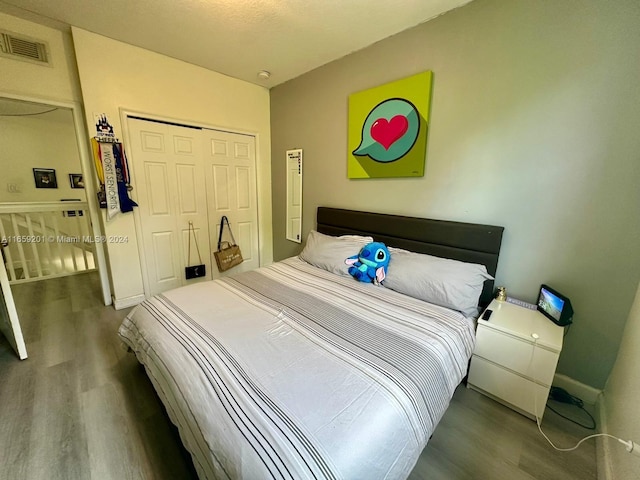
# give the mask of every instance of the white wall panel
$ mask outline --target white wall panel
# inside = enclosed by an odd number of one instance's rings
[[[211,148],[212,155],[217,156],[217,155],[226,156],[228,152],[228,145],[226,141],[215,140],[211,140],[211,144],[212,150]]]
[[[252,254],[252,250],[251,246],[253,245],[252,226],[251,222],[242,222],[237,224],[234,234],[239,245],[240,245],[244,261],[248,262],[253,259]]]
[[[178,194],[179,207],[182,214],[195,213],[198,211],[197,200],[196,196],[197,192],[196,188],[196,173],[194,165],[182,165],[180,164],[176,166],[176,171]]]
[[[250,157],[250,149],[248,144],[244,143],[234,142],[235,154],[235,158],[238,159],[243,159],[248,160]]]
[[[153,132],[147,132],[143,131],[141,134],[141,140],[142,150],[147,152],[151,152],[162,153],[165,151],[164,142],[163,136]]]
[[[174,144],[174,153],[179,154],[192,155],[194,152],[193,138],[177,136],[173,136]]]
[[[228,167],[223,165],[213,165],[212,168],[214,187],[214,194],[215,208],[218,210],[227,210],[231,207],[231,203],[229,183],[229,176]]]
[[[172,232],[156,232],[152,235],[153,247],[153,258],[156,274],[156,281],[161,282],[176,279],[176,273],[173,267],[173,262],[167,262],[166,259],[173,256],[172,252],[174,249],[174,240]]]
[[[237,209],[247,209],[251,208],[251,199],[254,194],[252,188],[251,181],[251,173],[248,167],[236,167],[235,175],[236,181],[236,193]]]
[[[167,174],[166,165],[149,162],[145,164],[146,180],[148,195],[149,209],[150,215],[168,215],[170,212],[170,200],[169,189],[167,181]]]

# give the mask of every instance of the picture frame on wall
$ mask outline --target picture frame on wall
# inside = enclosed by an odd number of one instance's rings
[[[83,176],[82,174],[69,174],[70,184],[71,188],[74,189],[85,189],[84,185]]]
[[[35,183],[36,188],[58,188],[55,169],[39,168],[33,168],[33,172]]]
[[[425,176],[427,146],[433,84],[433,71],[427,71],[348,95],[348,133],[347,176],[351,179],[417,177]]]

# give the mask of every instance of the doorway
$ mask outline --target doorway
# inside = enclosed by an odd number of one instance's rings
[[[18,312],[14,312],[11,285],[97,270],[104,305],[111,305],[111,296],[103,248],[99,243],[90,246],[79,243],[72,245],[61,244],[60,238],[76,239],[86,235],[94,237],[101,235],[98,218],[99,213],[96,203],[90,201],[94,196],[92,163],[89,155],[79,106],[75,104],[52,102],[0,93],[0,143],[4,146],[0,152],[0,168],[3,173],[3,181],[0,187],[0,228],[3,274],[2,297],[3,331],[13,345],[18,344],[22,333]],[[19,357],[26,358],[26,352],[17,348]]]
[[[137,187],[139,207],[136,216],[138,237],[143,268],[143,279],[147,296],[184,285],[253,269],[259,267],[258,219],[255,146],[255,136],[184,125],[179,125],[131,116],[127,116],[130,150],[130,164]],[[213,254],[217,247],[221,218],[224,214],[228,217],[236,243],[240,246],[244,260],[242,264],[222,274],[218,272]],[[206,270],[206,276],[187,280],[184,266],[204,263]],[[223,240],[232,240],[226,231]]]

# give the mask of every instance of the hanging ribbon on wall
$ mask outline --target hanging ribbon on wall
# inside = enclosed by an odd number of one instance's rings
[[[96,123],[96,136],[91,139],[94,162],[100,185],[100,190],[97,194],[100,206],[107,209],[107,220],[111,220],[120,212],[124,213],[132,211],[134,206],[139,206],[128,196],[131,189],[128,164],[123,147],[113,133],[113,127],[109,124],[106,115],[102,114]]]

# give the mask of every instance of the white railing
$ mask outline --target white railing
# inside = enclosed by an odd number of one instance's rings
[[[59,276],[64,276],[96,269],[95,258],[95,242],[100,240],[92,237],[92,231],[86,202],[67,202],[25,203],[0,203],[0,241],[3,245],[2,253],[11,284],[21,283]]]

